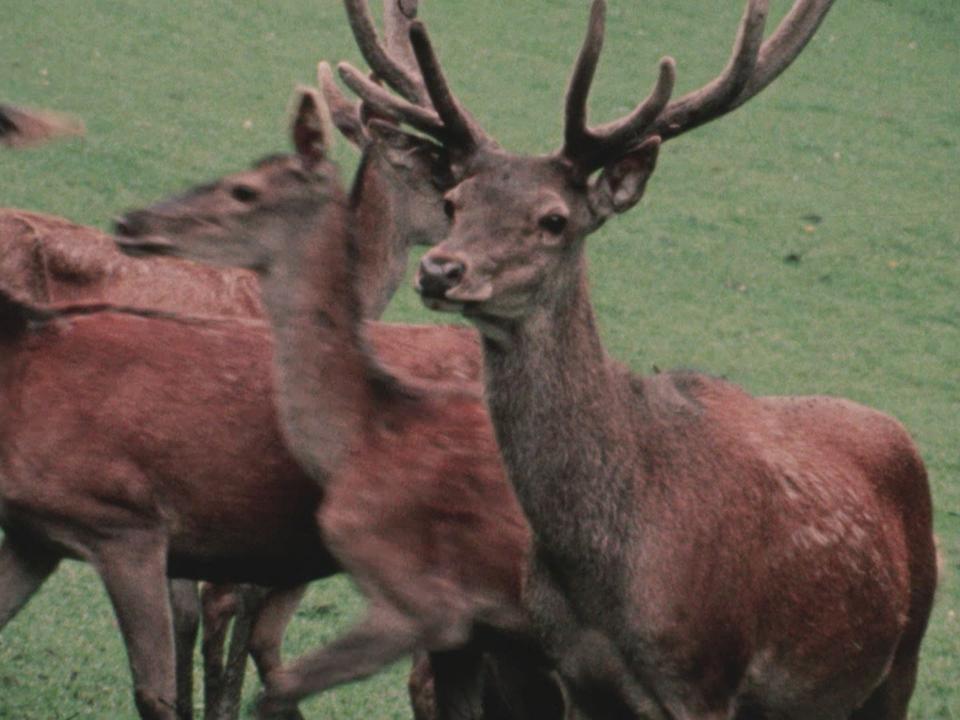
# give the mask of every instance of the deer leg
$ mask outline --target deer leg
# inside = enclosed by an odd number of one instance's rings
[[[307,584],[288,588],[272,588],[261,602],[255,618],[249,645],[250,654],[253,658],[261,681],[265,684],[269,676],[280,669],[282,662],[281,649],[284,632],[307,590]],[[297,708],[288,708],[271,720],[305,720]]]
[[[414,653],[412,665],[408,680],[408,692],[413,713],[415,720],[437,720],[437,712],[434,679],[431,663],[430,655],[422,650]]]
[[[4,627],[19,611],[55,569],[59,562],[59,557],[34,548],[28,548],[13,541],[8,534],[3,540],[0,550],[0,630]]]
[[[571,718],[601,718],[612,720],[632,720],[638,716],[652,720],[667,720],[672,717],[659,700],[638,688],[614,643],[603,633],[583,625],[572,610],[564,593],[554,582],[550,571],[535,552],[524,593],[524,601],[529,609],[544,652],[555,662],[564,687]]]
[[[908,716],[907,709],[916,681],[918,661],[917,652],[913,651],[902,655],[899,653],[887,676],[868,698],[865,704],[850,716],[850,720],[906,720]]]
[[[246,659],[251,650],[252,629],[263,600],[268,591],[261,587],[250,585],[240,585],[235,588],[236,607],[227,658],[223,668],[221,691],[215,708],[212,708],[211,720],[234,720],[238,717],[247,664]]]
[[[99,548],[93,562],[105,586],[113,606],[125,643],[133,679],[136,706],[142,720],[177,720],[176,680],[172,614],[166,576],[166,547],[161,535],[146,533],[125,533],[121,540]]]
[[[229,624],[236,611],[237,599],[237,586],[221,584],[204,584],[201,594],[201,603],[203,623],[201,650],[203,659],[204,691],[204,720],[213,720],[220,705],[223,692],[225,647]]]
[[[267,718],[292,707],[303,698],[336,685],[368,677],[390,663],[413,651],[422,642],[423,634],[420,625],[409,616],[386,604],[373,604],[363,620],[330,644],[304,656],[268,677],[266,691],[258,704],[258,717]]]
[[[438,720],[481,720],[483,716],[483,683],[484,661],[482,654],[468,645],[462,648],[430,653],[430,664],[433,674],[437,713]]]
[[[270,674],[279,669],[282,663],[281,650],[284,631],[291,620],[307,589],[307,584],[293,587],[271,589],[263,600],[255,619],[250,644],[250,652],[262,680],[266,679]]]
[[[200,606],[197,583],[191,580],[173,579],[169,581],[169,591],[173,617],[176,657],[177,712],[181,720],[193,720],[193,656],[199,628]]]
[[[535,717],[547,720],[563,720],[565,716],[565,696],[558,677],[544,666],[544,658],[529,652],[509,648],[488,656],[484,688],[484,720],[524,720]]]

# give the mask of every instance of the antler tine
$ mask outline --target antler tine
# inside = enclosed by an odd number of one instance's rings
[[[587,101],[602,48],[605,29],[606,0],[594,0],[591,9],[587,33],[575,64],[568,88],[565,105],[565,141],[563,154],[568,157],[576,157],[583,153],[584,146],[590,144],[591,136],[586,126],[587,110]]]
[[[410,40],[426,87],[431,100],[443,124],[446,144],[467,155],[473,154],[484,144],[495,145],[494,141],[484,133],[477,122],[460,105],[453,95],[445,78],[424,25],[419,21],[413,21],[410,30]]]
[[[725,68],[714,80],[670,103],[657,119],[650,132],[658,134],[665,140],[723,115],[733,107],[733,103],[748,84],[756,68],[768,9],[768,0],[748,0],[738,31],[731,56]]]
[[[688,94],[667,106],[650,132],[660,134],[663,139],[671,138],[723,115],[742,105],[765,88],[791,64],[813,36],[832,4],[834,0],[798,0],[768,39],[760,45],[749,64],[744,60],[740,69],[736,69],[738,54],[746,51],[753,41],[748,36],[754,33],[759,43],[766,14],[766,0],[753,0],[747,7],[734,55],[724,74],[744,74],[723,91],[719,90],[723,76],[701,89]],[[765,16],[753,19],[753,14]]]
[[[318,84],[322,92],[334,123],[338,127],[360,123],[360,103],[348,99],[341,91],[335,82],[331,66],[326,61],[318,63],[317,76]]]
[[[798,0],[780,23],[774,32],[762,45],[754,74],[736,101],[733,107],[739,106],[761,91],[785,70],[801,52],[813,36],[833,4],[833,0]]]
[[[443,122],[435,112],[393,95],[387,90],[372,81],[363,73],[348,63],[342,62],[337,65],[339,73],[345,84],[360,97],[365,104],[378,113],[397,121],[407,123],[413,127],[441,141],[445,141],[448,137]]]
[[[387,53],[409,71],[415,71],[416,63],[409,40],[409,30],[411,22],[416,19],[418,10],[418,0],[383,0],[384,8],[383,14],[384,34]]]
[[[380,42],[366,0],[344,0],[349,22],[355,38],[364,58],[376,75],[410,102],[419,103],[424,101],[424,93],[422,85],[404,69],[400,63],[395,60]],[[394,9],[400,12],[413,6],[415,12],[416,4],[406,0],[393,0],[400,6]],[[397,19],[392,9],[386,14],[392,23]],[[397,20],[390,32],[400,24]]]
[[[565,144],[561,154],[589,171],[603,165],[605,161],[641,139],[646,129],[665,107],[672,93],[675,80],[675,64],[672,58],[662,58],[657,81],[649,96],[637,106],[628,117],[594,128],[587,127],[587,100],[602,48],[605,28],[606,0],[593,0],[587,33],[572,74],[566,98]]]

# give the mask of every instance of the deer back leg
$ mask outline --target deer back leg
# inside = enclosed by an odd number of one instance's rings
[[[0,630],[11,620],[56,568],[60,558],[53,554],[39,548],[29,547],[26,543],[16,542],[8,535],[3,540],[0,550]]]
[[[255,616],[249,646],[249,650],[256,666],[261,682],[265,683],[269,676],[280,669],[282,662],[281,650],[284,632],[291,620],[307,589],[307,584],[293,587],[271,589],[261,602]],[[303,716],[296,707],[286,709],[270,720],[303,720]]]
[[[898,656],[885,679],[874,691],[863,706],[850,715],[850,720],[907,720],[907,709],[914,687],[917,673],[918,657],[915,652],[909,655]]]
[[[169,592],[173,616],[176,656],[176,676],[178,713],[181,720],[193,720],[193,657],[198,633],[200,613],[200,604],[197,583],[191,580],[173,579],[169,581]]]
[[[177,707],[173,626],[166,572],[167,561],[165,541],[160,533],[143,532],[124,533],[122,538],[109,541],[96,548],[92,561],[105,586],[115,612],[126,647],[133,680],[136,705],[142,720],[177,720]]]

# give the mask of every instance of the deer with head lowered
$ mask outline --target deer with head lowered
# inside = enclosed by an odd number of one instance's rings
[[[537,702],[529,712],[515,705],[509,717],[554,717],[559,700],[551,683],[538,681],[539,653],[526,642],[526,618],[520,607],[520,591],[529,543],[528,529],[505,478],[477,384],[434,382],[392,372],[367,350],[366,333],[359,322],[356,267],[368,248],[359,226],[348,235],[343,212],[336,198],[320,203],[330,183],[324,127],[303,122],[294,134],[297,155],[269,158],[250,170],[200,187],[179,198],[128,214],[119,224],[118,243],[128,251],[140,254],[152,252],[257,269],[276,336],[276,398],[289,448],[322,487],[326,500],[317,517],[327,546],[365,594],[369,608],[363,620],[335,642],[270,675],[260,709],[272,713],[313,692],[372,673],[398,657],[418,649],[431,651],[439,718],[484,718],[483,651],[492,651],[509,703]],[[211,223],[205,209],[248,185],[270,187],[262,193],[241,193],[246,197]],[[322,240],[310,241],[319,223],[323,224]],[[309,93],[300,109],[309,110]]]
[[[766,0],[748,0],[730,62],[716,80],[671,102],[675,63],[664,58],[654,90],[627,118],[594,128],[586,124],[586,102],[604,35],[605,2],[593,0],[587,35],[568,86],[563,148],[548,157],[517,156],[501,149],[453,97],[422,23],[413,25],[411,38],[435,111],[426,112],[371,85],[348,65],[340,68],[346,82],[380,111],[442,141],[450,152],[458,185],[446,195],[451,233],[422,258],[416,285],[429,308],[463,313],[483,335],[486,397],[507,472],[533,530],[534,544],[525,600],[539,634],[581,713],[597,718],[840,720],[905,720],[936,582],[930,494],[924,466],[907,432],[892,418],[848,400],[820,397],[753,397],[731,383],[689,371],[640,377],[604,354],[587,290],[584,239],[614,214],[625,212],[640,200],[663,142],[739,107],[773,81],[803,49],[829,8],[830,0],[799,0],[765,42]]]

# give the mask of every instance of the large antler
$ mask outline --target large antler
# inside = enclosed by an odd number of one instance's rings
[[[449,89],[423,24],[415,20],[417,0],[385,0],[385,32],[390,50],[384,48],[377,38],[369,11],[362,0],[345,0],[350,23],[362,53],[376,76],[383,79],[400,96],[394,95],[348,63],[339,63],[338,69],[344,81],[362,100],[379,113],[409,125],[440,140],[453,149],[469,155],[483,143],[494,144],[476,122],[456,101]],[[419,68],[419,76],[410,65],[410,46]]]
[[[720,75],[702,87],[668,103],[675,75],[673,59],[661,59],[659,77],[652,93],[628,117],[593,129],[586,127],[586,101],[602,45],[606,0],[594,0],[587,35],[576,63],[567,94],[565,143],[561,153],[587,171],[600,167],[644,139],[655,135],[669,139],[721,116],[740,106],[769,85],[799,54],[818,28],[834,0],[798,0],[770,38],[762,43],[764,28],[768,11],[768,0],[748,0],[729,61]]]
[[[675,79],[675,63],[671,57],[661,59],[658,78],[649,96],[624,118],[593,128],[587,126],[587,100],[602,47],[605,25],[606,0],[593,0],[585,41],[579,53],[567,92],[564,143],[560,153],[587,174],[601,167],[650,137],[672,138],[721,116],[742,105],[765,88],[791,64],[817,30],[834,0],[798,0],[766,42],[762,41],[768,10],[768,0],[747,0],[730,59],[721,73],[706,85],[670,102]],[[346,63],[338,67],[347,85],[379,112],[406,123],[446,143],[452,149],[467,154],[494,143],[452,95],[423,24],[417,21],[410,23],[410,40],[432,108],[398,97],[374,83]]]

